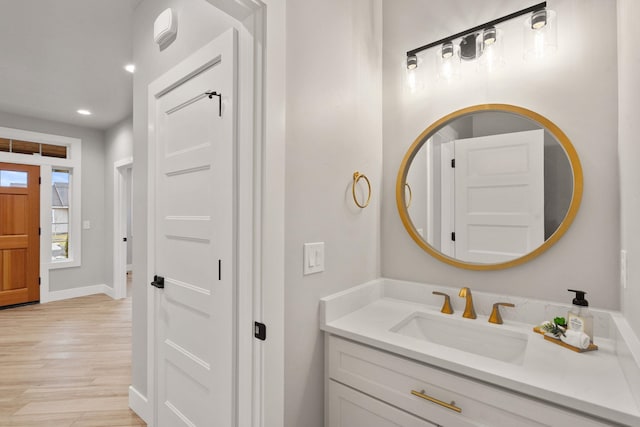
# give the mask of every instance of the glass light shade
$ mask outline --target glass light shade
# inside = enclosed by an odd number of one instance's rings
[[[478,66],[480,71],[484,70],[490,74],[505,65],[504,50],[504,39],[502,30],[493,28],[493,30],[489,37],[490,42],[487,44],[487,38],[483,36],[484,45],[482,54],[478,60]]]
[[[449,81],[456,79],[460,76],[460,63],[459,46],[451,43],[445,43],[436,51],[436,67],[439,79]]]
[[[535,12],[526,19],[524,23],[524,59],[528,61],[542,59],[553,53],[557,50],[557,21],[555,11],[549,10]],[[544,15],[540,14],[544,11]]]
[[[407,56],[407,68],[408,70],[412,70],[416,68],[418,64],[418,60],[416,55],[409,55],[411,56]]]
[[[485,48],[493,44],[497,41],[497,31],[495,27],[488,27],[483,30],[483,41]]]
[[[403,73],[403,84],[404,90],[409,94],[415,94],[424,90],[424,76],[425,72],[424,68],[423,59],[415,55],[415,61],[412,61],[412,67],[409,67],[408,57],[405,57],[402,63]]]
[[[441,52],[442,58],[446,59],[451,57],[454,53],[454,49],[453,44],[452,42],[447,42],[443,44],[441,48]]]

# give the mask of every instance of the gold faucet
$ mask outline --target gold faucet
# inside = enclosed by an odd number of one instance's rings
[[[450,299],[449,295],[446,294],[441,292],[433,291],[432,294],[437,295],[444,296],[444,301],[443,305],[441,309],[441,312],[445,314],[453,314],[454,312],[452,308],[450,303]]]
[[[477,318],[473,304],[472,295],[471,290],[467,287],[462,287],[459,293],[459,297],[466,297],[466,302],[465,307],[463,315],[464,318],[475,319]]]
[[[499,310],[499,306],[515,307],[515,305],[511,303],[502,302],[498,302],[498,303],[493,304],[493,309],[488,321],[491,323],[499,324],[503,324],[503,321]]]

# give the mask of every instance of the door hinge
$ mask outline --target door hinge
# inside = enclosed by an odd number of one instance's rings
[[[454,168],[455,168],[455,158],[451,159],[451,167]]]
[[[451,240],[455,242],[456,240],[456,236],[455,232],[452,232],[451,235]]]
[[[40,236],[41,234],[41,228],[39,228],[39,232],[38,232]]]
[[[39,184],[41,184],[42,180],[40,176],[39,179]]]
[[[41,277],[39,277],[38,280],[38,284],[41,285]]]
[[[266,339],[266,325],[262,323],[258,322],[254,322],[254,337],[260,340],[265,341]]]
[[[221,261],[219,258],[218,265],[218,280],[221,281]]]

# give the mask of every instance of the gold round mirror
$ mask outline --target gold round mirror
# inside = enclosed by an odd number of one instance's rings
[[[436,121],[419,135],[404,156],[396,181],[396,200],[401,219],[407,231],[417,244],[437,259],[458,267],[473,270],[493,270],[507,268],[529,261],[549,248],[566,232],[576,215],[581,201],[583,185],[582,170],[578,156],[568,137],[553,123],[539,114],[521,107],[504,104],[483,104],[456,111]]]

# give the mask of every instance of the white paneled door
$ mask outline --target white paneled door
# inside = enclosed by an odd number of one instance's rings
[[[235,426],[236,354],[236,333],[235,220],[235,150],[236,32],[230,29],[150,85],[150,142],[155,153],[153,204],[155,208],[154,256],[155,316],[156,425],[161,427],[198,426]]]
[[[493,263],[506,262],[525,255],[540,246],[544,241],[544,129],[455,140],[455,257],[464,262]]]

